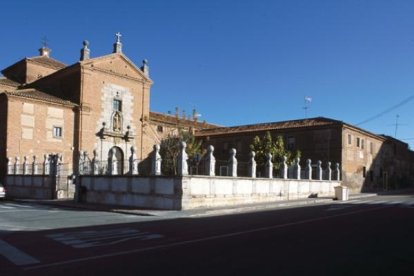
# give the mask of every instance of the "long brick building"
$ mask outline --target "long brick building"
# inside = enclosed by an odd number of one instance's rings
[[[354,192],[393,188],[404,185],[408,185],[414,181],[414,152],[409,149],[408,144],[393,138],[382,135],[377,135],[341,121],[320,117],[315,118],[277,122],[199,130],[195,135],[204,141],[204,145],[214,145],[216,159],[225,161],[228,157],[229,149],[233,148],[237,149],[237,158],[242,162],[248,162],[251,145],[255,136],[263,137],[268,130],[273,137],[282,136],[287,149],[293,151],[299,150],[301,154],[301,162],[303,166],[308,158],[315,164],[320,160],[325,168],[330,161],[333,169],[337,162],[341,167],[343,184],[349,187]]]

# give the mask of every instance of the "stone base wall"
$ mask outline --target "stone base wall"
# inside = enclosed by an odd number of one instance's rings
[[[84,202],[115,205],[146,208],[173,210],[181,210],[181,178],[171,178],[159,176],[158,177],[118,176],[79,176],[80,188],[78,198]]]
[[[5,177],[5,185],[7,189],[7,197],[16,198],[42,199],[53,199],[54,193],[52,190],[51,180],[50,176],[44,176],[40,175],[34,176],[29,176],[9,175]]]
[[[42,175],[7,175],[4,180],[7,191],[7,197],[14,198],[37,199],[53,199],[74,198],[75,186],[69,182],[65,185],[65,189],[60,189],[59,186],[54,183],[54,178],[50,176]]]
[[[181,210],[208,207],[231,206],[231,205],[289,200],[319,196],[334,197],[334,187],[340,185],[339,181],[295,180],[273,179],[195,176],[187,176],[171,178],[165,177],[118,176],[114,177],[106,176],[80,176],[81,190],[80,199],[86,202],[144,208],[171,210]]]

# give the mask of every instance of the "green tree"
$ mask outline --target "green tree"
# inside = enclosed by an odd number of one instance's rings
[[[185,130],[179,129],[177,134],[169,134],[166,138],[161,141],[160,148],[160,154],[162,157],[162,175],[177,175],[177,158],[179,154],[180,150],[180,144],[183,140],[187,145],[186,151],[189,159],[189,165],[197,165],[203,154],[204,154],[201,147],[202,143],[201,141],[197,141],[193,134],[190,132]]]
[[[256,153],[256,158],[255,156],[258,171],[263,171],[266,163],[266,154],[269,153],[272,155],[272,160],[274,169],[279,170],[281,167],[282,161],[284,156],[286,156],[288,165],[292,164],[294,160],[302,154],[299,150],[293,153],[286,149],[285,148],[283,137],[279,135],[274,140],[269,131],[267,131],[263,137],[255,136],[249,148]]]

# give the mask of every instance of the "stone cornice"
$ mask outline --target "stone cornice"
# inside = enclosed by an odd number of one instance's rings
[[[130,80],[143,84],[152,84],[152,81],[150,81],[143,79],[125,75],[117,73],[111,70],[108,70],[96,67],[84,67],[85,70],[93,71],[97,71],[103,73],[113,76],[115,76],[126,79]]]

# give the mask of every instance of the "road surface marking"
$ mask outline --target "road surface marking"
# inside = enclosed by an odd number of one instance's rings
[[[0,241],[0,255],[2,255],[10,261],[19,266],[26,265],[30,265],[40,263],[40,261],[25,253],[13,246],[1,240]]]
[[[175,242],[148,247],[117,252],[108,254],[97,255],[89,257],[75,259],[40,265],[23,268],[23,270],[33,270],[45,268],[50,267],[54,267],[88,261],[101,259],[138,253],[180,246],[192,244],[214,240],[249,234],[278,229],[293,226],[327,220],[334,218],[342,217],[356,214],[365,213],[387,208],[387,206],[381,206],[379,207],[375,207],[365,210],[361,210],[353,211],[341,214],[338,214],[310,219],[289,223],[264,227],[243,231],[234,232],[201,238],[191,240],[187,240]]]
[[[91,247],[111,245],[123,242],[134,239],[147,240],[162,238],[163,236],[159,234],[146,232],[140,232],[139,230],[128,228],[117,228],[119,229],[103,230],[99,231],[93,230],[77,232],[70,232],[47,235],[47,237],[64,244],[70,246],[74,248],[87,248]]]

